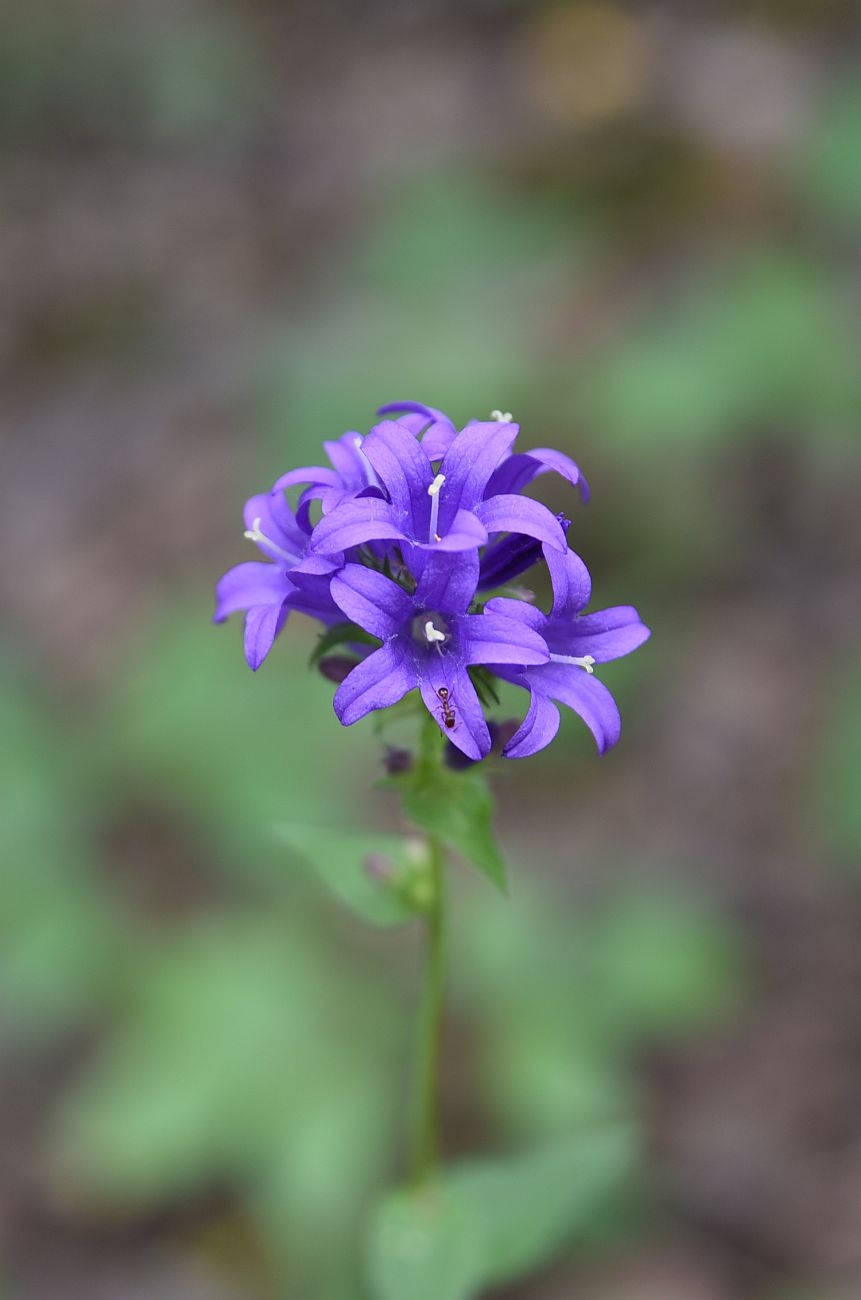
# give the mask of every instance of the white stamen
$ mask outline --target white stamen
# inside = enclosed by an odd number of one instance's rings
[[[568,664],[581,667],[591,676],[594,671],[595,658],[590,655],[580,657],[576,656],[568,656],[551,653],[550,657],[551,661]]]
[[[429,643],[440,643],[445,641],[446,637],[445,633],[435,628],[432,620],[427,620],[424,626],[424,630],[426,638]]]
[[[445,481],[445,475],[439,472],[427,489],[428,494],[431,498],[431,515],[429,531],[429,542],[441,540],[437,531],[439,508],[439,497],[440,491]]]
[[[498,409],[496,409],[490,412],[490,418],[493,420],[506,423],[513,423],[513,415],[509,412],[504,412]]]
[[[252,528],[244,531],[243,536],[253,542],[264,546],[289,563],[294,564],[299,562],[300,557],[287,551],[276,544],[263,533],[260,528],[262,519],[259,517],[254,519]]]

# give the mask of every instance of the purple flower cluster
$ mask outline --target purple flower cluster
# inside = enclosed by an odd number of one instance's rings
[[[449,740],[471,760],[483,759],[491,748],[491,736],[476,685],[476,670],[519,686],[531,695],[527,716],[503,749],[511,759],[531,755],[551,742],[559,726],[558,702],[584,718],[602,753],[619,739],[620,717],[613,696],[594,674],[594,666],[630,653],[650,635],[633,607],[623,606],[584,615],[592,584],[584,562],[567,546],[567,522],[521,492],[536,476],[555,471],[588,498],[588,488],[575,462],[555,449],[512,450],[519,429],[509,414],[494,410],[489,421],[471,421],[460,432],[443,412],[410,401],[380,408],[381,421],[364,437],[352,431],[324,445],[331,465],[300,468],[281,477],[270,493],[252,497],[245,506],[246,535],[266,558],[234,567],[218,582],[215,622],[245,610],[245,655],[252,670],[261,665],[293,609],[312,616],[328,627],[348,623],[381,642],[378,648],[345,636],[356,662],[334,694],[334,707],[343,726],[396,703],[415,688]],[[525,599],[495,595],[536,563],[547,566],[554,595],[548,615]],[[285,488],[302,487],[294,508],[286,501]]]

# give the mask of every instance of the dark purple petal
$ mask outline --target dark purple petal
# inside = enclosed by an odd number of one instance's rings
[[[330,590],[332,598],[348,619],[373,635],[383,639],[393,636],[412,614],[413,607],[410,598],[405,591],[385,575],[361,565],[350,563],[332,578]]]
[[[608,688],[594,676],[589,674],[580,667],[552,662],[527,670],[524,675],[531,689],[566,705],[579,715],[591,730],[598,746],[599,753],[603,753],[618,741],[621,729],[621,721],[616,703]]]
[[[477,551],[471,550],[450,555],[438,550],[428,555],[414,598],[415,605],[445,613],[465,613],[475,595],[479,568]]]
[[[246,614],[244,633],[244,651],[247,662],[252,671],[256,671],[264,661],[287,618],[290,610],[289,602],[285,600],[280,606],[276,604],[251,607]]]
[[[406,536],[397,519],[393,506],[377,497],[363,497],[344,501],[317,523],[312,533],[311,548],[313,554],[332,554],[371,540],[384,539],[405,540]]]
[[[536,538],[551,548],[564,552],[567,545],[565,531],[556,516],[542,504],[531,499],[514,495],[499,495],[487,499],[477,504],[474,511],[489,533],[502,532],[521,534]]]
[[[489,614],[497,614],[522,621],[529,627],[541,634],[548,621],[546,616],[540,609],[526,601],[507,597],[494,597],[485,604],[485,612]]]
[[[503,751],[505,757],[513,759],[531,756],[550,744],[556,735],[560,724],[559,710],[551,700],[535,691],[531,697],[528,712],[522,724]]]
[[[460,615],[455,620],[459,655],[466,664],[495,664],[544,665],[549,659],[549,652],[541,635],[523,620],[492,612],[475,615]]]
[[[590,495],[588,485],[579,468],[573,460],[563,453],[551,448],[538,448],[525,453],[516,453],[505,459],[497,468],[487,486],[486,495],[520,492],[538,476],[551,472],[557,473],[573,485],[578,485],[584,502],[588,500]]]
[[[317,669],[324,678],[339,685],[343,682],[356,665],[356,659],[345,655],[326,655],[317,661]]]
[[[373,428],[363,444],[364,452],[389,495],[398,523],[406,536],[419,541],[427,541],[431,507],[428,489],[434,478],[430,464],[412,434],[395,421],[387,420]]]
[[[229,570],[219,581],[216,587],[216,607],[214,622],[221,622],[232,613],[261,605],[280,605],[295,589],[283,568],[260,561],[241,563]]]
[[[577,554],[569,549],[563,555],[548,549],[544,554],[550,573],[554,597],[552,611],[553,616],[565,615],[572,617],[588,604],[591,594],[591,578],[584,562]]]
[[[607,662],[631,653],[649,638],[651,632],[642,622],[636,609],[629,606],[619,606],[591,614],[578,616],[570,622],[560,623],[551,622],[547,639],[552,640],[551,648],[554,652],[577,656],[591,655],[597,663]]]
[[[447,532],[458,509],[473,510],[483,496],[487,483],[502,457],[508,452],[518,433],[518,425],[498,422],[478,422],[469,425],[459,433],[445,454],[439,471],[446,477],[440,497],[440,520],[443,526],[438,529],[441,535]]]
[[[428,710],[436,720],[447,739],[471,759],[478,761],[486,756],[491,746],[491,738],[478,695],[465,667],[449,654],[438,655],[430,652],[419,664],[419,685],[422,698]],[[445,711],[438,693],[442,686],[448,690],[448,706],[454,717],[454,726],[445,726]]]
[[[506,586],[537,562],[542,556],[542,544],[535,539],[518,534],[509,534],[493,544],[486,550],[482,558],[479,582],[479,588],[484,589]]]
[[[341,723],[346,726],[351,725],[373,710],[388,707],[396,703],[417,684],[416,672],[412,660],[398,642],[389,642],[371,654],[354,668],[334,694],[334,708]]]

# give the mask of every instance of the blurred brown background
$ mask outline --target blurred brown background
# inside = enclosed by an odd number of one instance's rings
[[[242,662],[239,626],[210,627],[212,583],[246,552],[239,519],[244,498],[348,428],[367,429],[380,402],[418,398],[465,420],[501,406],[521,422],[524,445],[560,445],[576,457],[594,488],[570,535],[594,574],[597,606],[633,600],[654,632],[643,651],[606,671],[626,723],[621,747],[599,762],[576,718],[540,758],[499,768],[500,828],[512,871],[510,900],[460,871],[444,1096],[448,1154],[500,1150],[624,1120],[638,1132],[637,1151],[552,1268],[503,1292],[511,1300],[844,1300],[861,1296],[861,898],[860,496],[861,21],[850,0],[620,2],[160,0],[12,0],[0,24],[0,407],[0,666],[0,1297],[4,1300],[362,1300],[361,1228],[377,1190],[397,1177],[416,959],[414,933],[372,934],[340,912],[278,844],[274,826],[288,817],[395,825],[397,809],[377,790],[380,745],[369,724],[343,733],[331,715],[331,686],[307,673],[311,631],[298,618],[257,677]],[[566,495],[542,478],[543,497],[559,509]]]

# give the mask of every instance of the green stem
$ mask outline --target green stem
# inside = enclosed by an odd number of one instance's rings
[[[412,1147],[412,1179],[415,1184],[426,1182],[434,1172],[438,1157],[439,1135],[439,1085],[444,989],[444,968],[445,848],[437,838],[431,836],[428,841],[432,898],[425,916],[425,943],[423,985],[418,1027],[418,1048],[416,1065]]]

